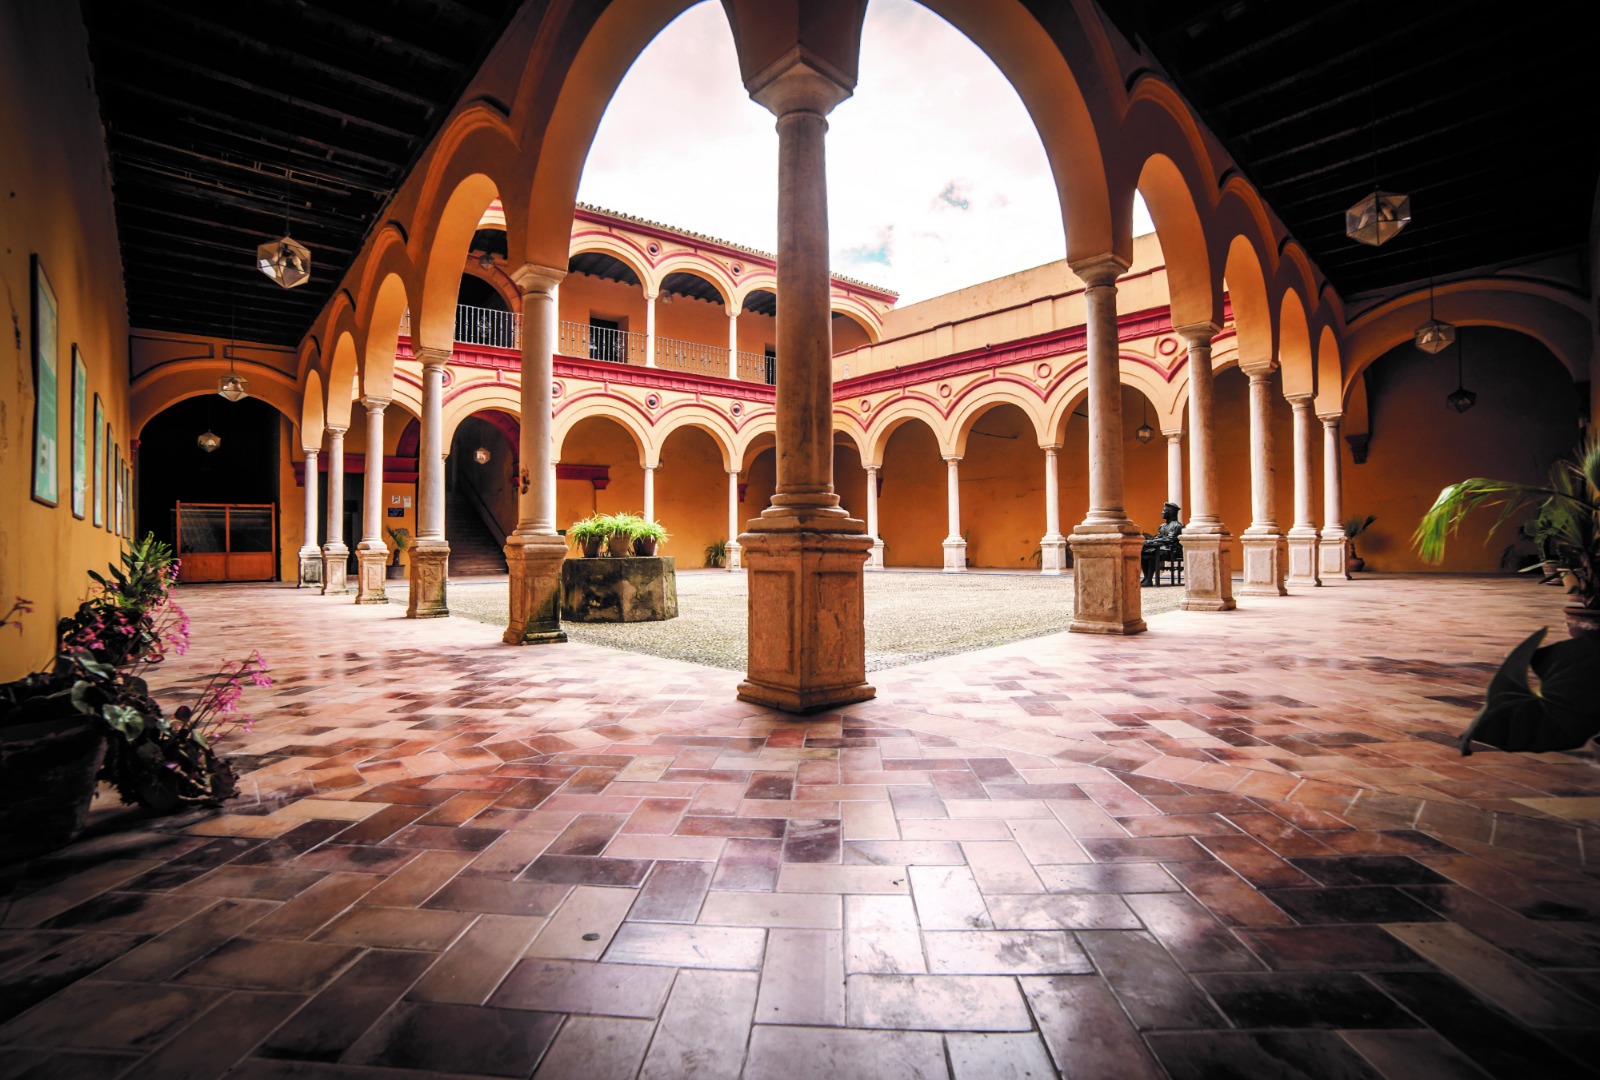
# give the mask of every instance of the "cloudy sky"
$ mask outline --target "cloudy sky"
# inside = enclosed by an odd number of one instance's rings
[[[858,88],[830,117],[828,160],[833,270],[894,289],[908,303],[1065,257],[1061,215],[1042,145],[1018,96],[996,67],[963,35],[913,0],[871,0],[866,17]],[[770,251],[776,246],[776,138],[771,114],[750,100],[742,87],[730,33],[720,3],[706,2],[692,8],[661,33],[626,76],[600,127],[580,185],[580,200]]]

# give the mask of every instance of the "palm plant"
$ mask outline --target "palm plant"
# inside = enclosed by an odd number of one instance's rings
[[[1552,467],[1547,482],[1541,485],[1474,477],[1444,488],[1419,524],[1412,540],[1423,560],[1436,564],[1442,560],[1447,539],[1457,534],[1464,519],[1480,506],[1501,507],[1491,533],[1523,508],[1536,506],[1539,517],[1547,523],[1546,535],[1553,544],[1557,561],[1577,582],[1571,590],[1580,609],[1600,610],[1600,497],[1600,437],[1590,437],[1578,450],[1574,459],[1560,460]]]

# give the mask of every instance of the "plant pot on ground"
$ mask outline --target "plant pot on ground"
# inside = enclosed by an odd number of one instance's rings
[[[405,578],[405,568],[401,563],[401,554],[412,545],[412,538],[408,529],[398,526],[387,529],[388,534],[395,544],[393,556],[386,568],[386,580],[399,580]]]
[[[1424,561],[1436,564],[1442,560],[1447,539],[1457,534],[1463,520],[1479,507],[1499,506],[1499,512],[1490,534],[1524,507],[1536,506],[1538,529],[1551,547],[1572,601],[1565,611],[1571,636],[1600,636],[1600,437],[1589,437],[1572,456],[1554,464],[1544,485],[1473,477],[1445,488],[1420,522],[1412,540]]]
[[[1364,570],[1365,562],[1356,552],[1354,540],[1375,521],[1375,515],[1369,515],[1364,518],[1353,517],[1344,522],[1344,531],[1347,541],[1346,575],[1347,579],[1355,572]]]
[[[707,568],[720,568],[725,565],[727,557],[727,540],[717,540],[705,548],[705,564]]]

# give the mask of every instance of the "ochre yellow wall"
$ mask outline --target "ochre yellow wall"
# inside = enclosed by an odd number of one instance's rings
[[[1252,524],[1249,426],[1249,379],[1235,367],[1217,374],[1215,381],[1216,451],[1219,511],[1225,526],[1234,538],[1234,571],[1242,571],[1243,559],[1237,538]],[[1282,398],[1280,376],[1275,372],[1271,377],[1273,427],[1275,515],[1279,533],[1286,534],[1293,522],[1293,421],[1291,405]],[[1321,431],[1318,423],[1313,459],[1318,487],[1313,509],[1320,528],[1321,521],[1320,473],[1322,460],[1320,447]],[[1154,532],[1154,525],[1136,516],[1146,531]],[[1186,522],[1190,516],[1187,507],[1182,515]],[[1154,510],[1159,510],[1160,500],[1155,501]]]
[[[1367,369],[1372,433],[1367,463],[1353,466],[1346,450],[1344,506],[1346,517],[1376,515],[1378,520],[1355,543],[1369,570],[1489,572],[1500,571],[1503,549],[1517,541],[1515,526],[1533,514],[1520,515],[1484,543],[1497,509],[1479,510],[1447,546],[1445,560],[1438,568],[1420,562],[1409,540],[1420,518],[1444,486],[1474,476],[1530,482],[1542,481],[1554,460],[1571,451],[1578,438],[1577,394],[1570,376],[1548,351],[1532,339],[1510,331],[1468,326],[1459,332],[1466,344],[1465,383],[1478,394],[1476,406],[1463,415],[1446,408],[1443,398],[1457,385],[1454,349],[1433,358],[1407,345],[1398,346]]]
[[[934,433],[926,424],[913,418],[900,425],[891,435],[883,453],[883,487],[879,499],[879,532],[885,546],[885,566],[941,567],[943,563],[942,543],[947,534],[947,485],[945,468]]]
[[[769,505],[776,486],[776,462],[775,453],[768,438],[767,447],[748,459],[749,463],[740,478],[744,493],[739,510],[740,531],[745,528],[748,521],[760,515]]]
[[[706,566],[704,553],[707,546],[727,536],[727,479],[722,453],[710,436],[697,428],[685,427],[672,433],[663,445],[660,466],[655,475],[655,517],[667,530],[669,537],[657,554],[673,556],[679,570]]]
[[[620,425],[601,416],[583,420],[575,426],[558,449],[559,461],[564,464],[609,465],[609,483],[605,490],[596,491],[588,480],[557,480],[556,527],[564,531],[574,522],[597,512],[607,514],[641,512],[643,504],[643,475],[637,445]]]
[[[1044,451],[1039,448],[1032,422],[1016,405],[1002,404],[980,415],[969,432],[966,454],[959,466],[962,525],[968,541],[967,558],[974,567],[1033,568],[1033,555],[1045,530]]]
[[[626,331],[643,334],[646,326],[646,305],[641,287],[574,272],[565,277],[559,285],[558,303],[561,320],[587,326],[592,317],[622,322]]]
[[[77,343],[88,372],[84,427],[93,428],[93,397],[98,393],[117,446],[129,461],[128,328],[122,270],[98,106],[92,87],[85,30],[77,5],[61,3],[8,3],[0,7],[0,295],[4,304],[4,331],[0,335],[0,572],[0,611],[19,595],[34,602],[35,612],[23,619],[21,636],[8,629],[0,653],[0,679],[9,679],[50,662],[57,618],[69,613],[88,592],[87,570],[100,570],[117,559],[120,542],[111,532],[93,525],[93,455],[102,455],[99,439],[86,440],[88,493],[84,519],[74,519],[71,509],[72,345]],[[48,507],[30,499],[35,430],[30,258],[39,254],[58,305],[57,357],[58,415],[45,420],[56,427],[60,467],[58,506]]]
[[[656,306],[656,329],[658,338],[663,338],[726,349],[728,341],[728,318],[724,304],[719,301],[704,301],[680,295],[671,295],[671,302],[663,302],[669,294],[663,293]]]
[[[762,354],[767,347],[776,347],[776,319],[772,316],[743,310],[739,315],[738,326],[738,347],[739,351]],[[840,346],[835,342],[834,351],[838,351]]]

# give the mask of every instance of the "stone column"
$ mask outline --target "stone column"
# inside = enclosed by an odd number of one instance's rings
[[[1254,596],[1280,596],[1288,593],[1283,584],[1282,538],[1276,521],[1274,488],[1275,470],[1271,424],[1273,389],[1270,380],[1276,361],[1241,366],[1249,379],[1252,512],[1252,523],[1241,536],[1244,559],[1244,580],[1240,594]]]
[[[347,428],[325,427],[328,443],[328,473],[327,540],[323,547],[323,594],[348,592],[347,563],[349,552],[343,536],[343,512],[344,476],[343,441]]]
[[[864,467],[867,473],[866,486],[867,532],[873,543],[865,568],[867,570],[884,570],[884,546],[879,533],[878,496],[879,479],[881,466],[870,465]]]
[[[731,310],[729,314],[728,378],[734,380],[738,379],[738,367],[737,352],[738,348],[737,335],[737,323],[739,311]]]
[[[643,471],[643,500],[642,517],[647,521],[655,521],[655,500],[654,477],[657,466],[644,466]]]
[[[872,544],[863,521],[849,517],[832,488],[832,384],[830,275],[825,151],[826,115],[852,88],[797,49],[754,76],[747,85],[753,98],[776,115],[779,157],[777,277],[783,282],[776,329],[779,364],[776,382],[776,490],[769,507],[749,523],[740,541],[750,573],[748,675],[738,690],[741,699],[791,712],[812,712],[870,698],[874,693],[865,674],[863,568]]]
[[[947,497],[948,533],[943,542],[943,572],[963,572],[966,568],[966,541],[962,533],[960,508],[959,468],[960,456],[947,456],[943,458],[947,465]]]
[[[1045,451],[1045,475],[1046,529],[1040,544],[1040,568],[1043,575],[1059,576],[1066,568],[1067,539],[1060,531],[1059,467],[1060,445],[1047,445],[1041,448]]]
[[[358,581],[355,602],[361,604],[387,603],[385,583],[389,551],[383,538],[384,414],[388,400],[369,396],[362,399],[367,411],[366,465],[364,481],[363,536],[357,546],[358,562]]]
[[[739,473],[738,469],[728,469],[728,531],[726,545],[726,566],[730,572],[742,569],[741,560],[741,548],[738,541]]]
[[[561,567],[568,549],[554,526],[554,475],[552,439],[552,410],[553,350],[557,316],[554,289],[565,275],[564,269],[525,264],[512,275],[523,296],[523,343],[521,359],[521,407],[518,521],[504,548],[510,574],[509,621],[502,641],[514,645],[565,642],[567,637],[561,629]]]
[[[1115,280],[1128,266],[1117,256],[1108,255],[1071,266],[1086,287],[1088,355],[1089,485],[1090,505],[1085,520],[1075,527],[1070,538],[1074,564],[1074,616],[1070,631],[1130,635],[1147,629],[1141,614],[1140,579],[1141,534],[1124,509],[1121,398]]]
[[[1324,433],[1324,526],[1320,537],[1319,554],[1321,576],[1325,578],[1339,576],[1350,578],[1347,565],[1348,543],[1344,530],[1342,506],[1342,465],[1340,431],[1341,414],[1320,415]]]
[[[1288,569],[1287,584],[1312,587],[1321,585],[1318,561],[1318,534],[1314,513],[1314,479],[1312,453],[1315,419],[1312,411],[1313,395],[1293,395],[1289,399],[1293,409],[1294,520],[1288,533]]]
[[[318,467],[319,447],[302,447],[305,455],[304,468],[304,514],[303,543],[299,550],[299,574],[298,587],[304,588],[315,587],[320,588],[322,581],[322,560],[320,547],[317,542],[318,524]]]
[[[1168,489],[1167,500],[1189,510],[1184,495],[1184,459],[1182,441],[1184,432],[1180,429],[1176,431],[1162,431],[1168,442]]]
[[[449,549],[445,536],[445,448],[443,444],[442,398],[445,366],[451,356],[449,350],[423,347],[416,350],[415,355],[422,365],[422,410],[420,420],[421,435],[418,459],[417,535],[408,553],[410,586],[407,616],[413,618],[447,617],[447,576]]]
[[[656,330],[657,294],[645,292],[646,310],[646,344],[645,367],[656,367]]]
[[[1180,539],[1184,557],[1185,592],[1182,606],[1184,610],[1223,611],[1236,608],[1232,590],[1231,538],[1219,515],[1215,447],[1214,372],[1211,359],[1211,341],[1218,328],[1208,323],[1178,329],[1187,344],[1190,382],[1188,426],[1190,434],[1190,502],[1188,520]],[[1169,456],[1178,444],[1176,439],[1169,439]],[[1178,484],[1168,484],[1181,492],[1181,475]]]

